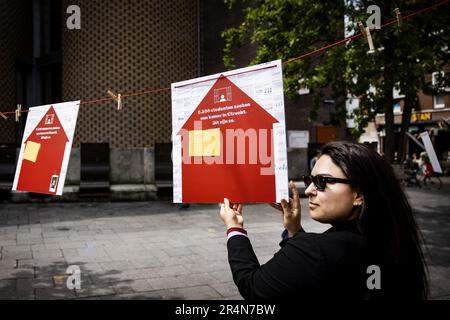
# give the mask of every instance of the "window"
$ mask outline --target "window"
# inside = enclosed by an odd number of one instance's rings
[[[445,108],[445,102],[444,97],[445,99],[445,95],[444,93],[440,93],[438,94],[433,96],[433,105],[435,109]],[[432,85],[434,86],[438,85],[438,78],[439,74],[442,78],[444,76],[444,72],[440,71],[442,72],[436,72],[432,73]],[[445,88],[445,91],[448,91],[450,88]]]
[[[302,78],[298,81],[300,85],[300,89],[298,91],[299,95],[305,95],[310,93],[310,90],[306,87],[305,83],[304,85],[305,80],[306,79]]]
[[[405,98],[405,95],[400,93],[400,87],[399,89],[398,84],[396,84],[396,85],[393,89],[393,98],[396,99],[400,99]]]
[[[439,108],[445,108],[444,94],[440,94],[433,97],[434,108],[438,109]]]

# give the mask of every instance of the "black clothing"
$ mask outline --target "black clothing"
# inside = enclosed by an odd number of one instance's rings
[[[364,299],[367,295],[367,288],[366,281],[369,276],[366,272],[368,266],[365,257],[365,243],[358,229],[356,220],[342,222],[334,226],[322,234],[310,233],[300,231],[290,239],[281,241],[280,245],[282,248],[265,264],[260,266],[249,239],[244,236],[237,235],[230,238],[227,244],[229,261],[234,280],[242,296],[248,300],[305,298],[346,299]]]

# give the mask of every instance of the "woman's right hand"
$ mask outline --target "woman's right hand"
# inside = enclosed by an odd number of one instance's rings
[[[284,226],[288,232],[289,237],[291,237],[297,233],[301,228],[301,212],[300,199],[296,185],[290,180],[289,186],[292,192],[293,198],[290,198],[289,202],[282,198],[280,205],[279,203],[271,203],[270,205],[281,212],[283,216],[283,222]]]

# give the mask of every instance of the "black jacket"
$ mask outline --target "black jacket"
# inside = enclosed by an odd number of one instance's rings
[[[313,299],[363,299],[367,293],[367,287],[366,282],[368,277],[364,241],[357,227],[356,221],[346,221],[334,226],[322,234],[310,233],[300,231],[293,237],[280,243],[281,249],[265,264],[261,266],[247,237],[238,235],[230,238],[227,244],[229,261],[235,283],[244,299],[252,300],[304,298]]]

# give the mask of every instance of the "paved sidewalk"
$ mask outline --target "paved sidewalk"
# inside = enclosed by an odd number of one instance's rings
[[[177,206],[167,202],[136,202],[132,203],[60,203],[38,204],[0,204],[0,299],[235,299],[241,298],[232,280],[227,259],[225,229],[219,218],[217,205],[192,205],[189,210],[179,210]],[[409,195],[432,254],[431,263],[432,297],[450,299],[450,200],[448,189],[436,192],[419,189],[409,189]],[[277,250],[282,227],[280,214],[267,205],[249,205],[245,207],[245,224],[261,264],[270,259]],[[81,290],[69,290],[66,286],[64,274],[69,265],[78,265],[81,270]],[[303,225],[307,231],[320,232],[329,227],[310,220],[305,199],[302,199]]]
[[[412,206],[417,218],[417,222],[421,230],[426,243],[427,251],[426,255],[428,263],[430,280],[430,291],[432,299],[441,299],[450,300],[450,177],[443,177],[444,186],[442,190],[436,191],[427,189],[409,188],[407,192]]]

